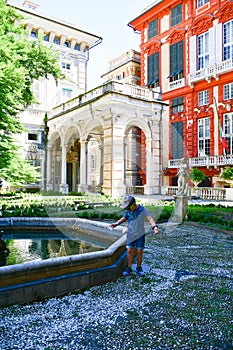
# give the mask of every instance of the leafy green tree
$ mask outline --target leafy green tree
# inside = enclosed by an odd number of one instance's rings
[[[228,167],[230,168],[227,168],[223,171],[221,176],[223,179],[233,181],[233,167]],[[233,187],[233,183],[232,182],[231,187]]]
[[[205,175],[202,171],[197,168],[192,168],[192,169],[189,174],[190,180],[193,182],[195,187],[197,187],[199,183],[200,183],[205,179]]]
[[[28,34],[22,23],[22,16],[12,7],[7,5],[5,0],[0,0],[0,177],[4,178],[9,181],[15,182],[17,175],[17,171],[22,177],[22,168],[25,164],[25,171],[29,165],[26,160],[20,159],[19,152],[19,146],[16,145],[15,136],[21,133],[24,129],[19,117],[20,112],[22,111],[35,101],[32,90],[32,84],[33,80],[37,80],[41,77],[48,78],[52,76],[56,79],[63,78],[58,62],[58,55],[54,50],[43,45],[43,39],[41,35],[36,42],[28,40]],[[35,170],[31,168],[31,175],[35,174]],[[16,22],[21,24],[15,24]]]

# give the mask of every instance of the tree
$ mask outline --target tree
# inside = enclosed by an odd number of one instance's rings
[[[26,160],[20,159],[19,152],[19,146],[16,145],[15,136],[25,130],[19,118],[19,113],[29,106],[31,103],[36,102],[33,95],[32,88],[33,80],[37,80],[41,77],[48,78],[52,76],[56,79],[63,78],[58,62],[58,54],[51,48],[45,47],[42,36],[39,37],[37,41],[29,41],[26,29],[24,29],[23,24],[15,24],[16,22],[21,23],[22,17],[15,9],[7,5],[5,0],[0,0],[0,178],[6,176],[5,180],[16,182],[17,172],[17,163],[19,167],[20,176],[22,176],[22,167],[28,168],[29,164]],[[31,166],[31,174],[35,174],[35,169]],[[11,173],[14,169],[15,173]]]
[[[233,167],[228,167],[230,168],[226,168],[222,173],[221,177],[226,180],[233,181]],[[233,184],[231,184],[231,187],[233,187]]]
[[[193,168],[190,172],[189,175],[190,179],[194,184],[195,187],[197,187],[199,183],[200,183],[205,179],[205,175],[202,171],[197,168]]]

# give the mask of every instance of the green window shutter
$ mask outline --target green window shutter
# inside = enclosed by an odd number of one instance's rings
[[[174,159],[178,159],[183,158],[183,122],[175,122],[173,123],[172,124],[172,158]]]
[[[159,53],[157,52],[149,56],[148,57],[148,78],[147,85],[158,85],[159,77]]]
[[[171,10],[171,26],[173,26],[181,22],[182,22],[182,4],[180,4],[178,5]]]
[[[154,21],[149,22],[148,27],[148,39],[150,39],[156,36],[157,34],[158,36],[158,20],[157,18],[153,20]]]
[[[183,41],[178,42],[170,46],[170,73],[169,77],[171,77],[181,73],[183,73],[183,59],[184,61],[183,54]]]

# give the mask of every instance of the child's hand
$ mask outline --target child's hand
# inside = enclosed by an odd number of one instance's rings
[[[156,225],[153,229],[154,234],[157,235],[158,233],[158,227]]]
[[[113,223],[109,225],[110,228],[114,228],[118,226],[118,223]]]

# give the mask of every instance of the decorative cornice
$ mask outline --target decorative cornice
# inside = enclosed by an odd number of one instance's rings
[[[208,105],[202,106],[195,108],[194,113],[193,113],[196,118],[208,117],[209,116],[213,114],[213,108],[210,104]]]
[[[233,1],[228,1],[216,12],[215,16],[219,21],[221,23],[225,22],[233,18]]]
[[[203,33],[204,32],[208,31],[209,28],[213,26],[213,22],[212,24],[214,18],[211,14],[207,14],[200,17],[196,20],[195,20],[193,24],[191,25],[190,30],[192,33],[192,35],[198,35]]]
[[[173,30],[171,34],[167,37],[166,41],[170,43],[171,44],[173,44],[184,39],[186,31],[184,28],[178,28],[174,30]]]
[[[157,40],[153,40],[148,42],[144,45],[143,49],[144,53],[147,53],[149,55],[160,50],[161,46],[161,41]]]
[[[158,15],[157,15],[159,19],[160,19],[166,15],[168,15],[170,12],[170,8],[168,5],[167,7],[163,9],[160,11],[159,11]]]

